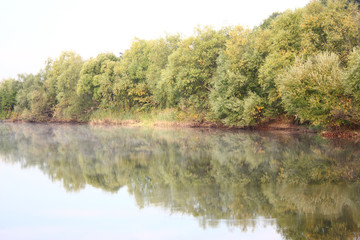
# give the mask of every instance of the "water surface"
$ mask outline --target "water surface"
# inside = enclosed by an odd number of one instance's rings
[[[360,239],[360,186],[359,181],[360,159],[360,145],[353,142],[323,140],[315,135],[250,132],[246,131],[232,132],[216,130],[124,128],[110,127],[93,127],[77,125],[11,124],[0,124],[0,239],[210,239]]]

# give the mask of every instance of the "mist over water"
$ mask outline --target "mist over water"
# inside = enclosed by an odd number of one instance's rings
[[[359,239],[360,213],[360,186],[359,182],[360,158],[360,145],[354,142],[325,140],[315,135],[272,133],[248,131],[233,132],[218,130],[94,127],[81,125],[23,124],[2,124],[0,126],[0,156],[3,173],[0,177],[0,193],[3,199],[0,203],[0,236],[7,236],[11,239],[22,239],[7,234],[11,228],[26,225],[32,232],[35,227],[27,225],[26,215],[18,214],[24,219],[9,219],[17,207],[18,192],[36,193],[39,198],[58,196],[59,205],[31,205],[32,211],[41,213],[45,209],[54,222],[53,227],[64,227],[61,216],[67,215],[67,221],[71,222],[79,215],[88,217],[80,227],[76,224],[78,235],[69,233],[68,238],[77,239],[84,232],[92,232],[95,226],[105,231],[103,226],[127,226],[121,231],[115,227],[107,231],[126,239],[149,239],[151,235],[148,231],[157,229],[157,239],[180,239],[188,237],[168,229],[178,228],[200,239],[226,234],[234,238],[255,239],[255,236],[270,239]],[[24,178],[30,173],[28,180],[42,178],[32,185],[16,183],[16,179]],[[145,225],[150,228],[145,231],[142,226],[136,227],[136,222],[146,221],[144,219],[151,219]],[[108,213],[121,211],[116,217],[104,218],[104,211]],[[72,205],[71,211],[61,208],[63,202]],[[25,213],[30,211],[25,203],[20,209]],[[135,227],[142,236],[128,230]],[[109,207],[100,211],[96,206]],[[83,202],[84,206],[76,205],[76,201]],[[43,228],[43,222],[39,221],[39,227]],[[34,239],[40,239],[36,233]],[[42,185],[51,183],[46,188]]]

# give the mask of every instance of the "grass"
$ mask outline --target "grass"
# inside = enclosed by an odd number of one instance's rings
[[[168,122],[175,122],[177,117],[177,111],[173,109],[157,110],[142,112],[132,111],[130,112],[116,111],[100,109],[92,113],[90,117],[90,123],[104,123],[123,124],[129,123],[134,124],[136,123],[140,125],[152,125],[156,123],[161,121]]]
[[[165,109],[157,109],[150,111],[134,111],[130,112],[116,111],[100,109],[91,114],[89,122],[93,124],[103,124],[126,125],[145,125],[152,126],[157,124],[166,125],[174,125],[181,122],[201,122],[204,118],[204,114],[200,114],[196,113],[183,111],[176,109],[170,108]]]

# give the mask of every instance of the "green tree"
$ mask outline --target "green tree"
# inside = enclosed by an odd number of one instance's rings
[[[74,52],[63,52],[58,58],[51,62],[50,68],[47,73],[46,79],[44,83],[48,97],[48,101],[52,106],[54,113],[52,118],[61,119],[69,119],[78,118],[80,114],[81,110],[81,105],[79,105],[80,101],[79,97],[76,93],[76,88],[80,77],[80,73],[83,63],[82,58]]]
[[[279,78],[279,82],[283,103],[286,110],[289,114],[293,114],[302,122],[309,122],[314,125],[327,126],[336,126],[344,124],[343,120],[347,120],[348,111],[350,110],[344,101],[345,100],[343,83],[339,57],[333,53],[319,53],[319,54],[307,60],[298,58],[293,67],[284,73]]]
[[[256,30],[259,29],[263,30],[268,29],[271,25],[272,21],[278,17],[278,16],[282,14],[283,13],[278,12],[274,12],[257,27],[255,27]]]
[[[162,74],[168,63],[168,58],[178,47],[181,39],[179,34],[175,35],[169,35],[164,38],[148,41],[149,53],[148,57],[149,59],[149,65],[146,74],[146,82],[149,87],[152,98],[153,103],[157,106],[164,107],[166,106],[166,94],[167,86],[162,84],[161,80],[162,78]]]
[[[267,39],[257,39],[257,46],[264,44],[268,49],[259,50],[266,56],[264,63],[259,70],[259,82],[264,92],[267,96],[267,104],[266,109],[270,115],[276,116],[284,111],[282,110],[281,101],[278,88],[276,84],[276,79],[279,74],[282,73],[283,69],[292,65],[295,59],[295,56],[300,52],[301,46],[301,25],[303,10],[299,9],[294,11],[287,11],[275,18],[271,23],[267,31],[265,31]]]
[[[360,48],[358,47],[359,48],[355,48],[349,57],[349,63],[344,75],[345,81],[344,80],[346,94],[349,96],[345,104],[348,107],[350,107],[349,112],[352,116],[353,120],[360,124]]]
[[[339,56],[342,64],[345,65],[350,53],[355,46],[359,45],[360,37],[360,15],[356,5],[351,3],[349,4],[347,0],[329,0],[325,5],[318,1],[313,1],[307,5],[304,9],[303,19],[301,25],[302,30],[301,40],[302,49],[301,53],[306,56],[311,56],[323,51],[334,52]]]
[[[18,91],[20,87],[20,83],[14,79],[10,78],[2,81],[1,80],[0,87],[0,117],[1,119],[5,119],[10,117],[14,109],[16,102],[16,96]]]
[[[211,85],[211,80],[216,70],[217,65],[216,60],[225,45],[227,28],[217,31],[209,27],[206,27],[202,29],[198,28],[196,31],[195,36],[183,40],[178,48],[169,57],[169,63],[162,76],[162,86],[170,88],[167,91],[167,98],[168,106],[178,106],[181,108],[193,107],[201,111],[209,108],[209,102],[208,97]]]
[[[44,71],[39,71],[41,72],[35,75],[29,74],[23,74],[19,75],[18,81],[21,83],[21,87],[18,92],[16,98],[16,105],[14,109],[15,112],[18,117],[24,119],[29,120],[33,119],[36,115],[40,115],[41,113],[37,113],[32,111],[31,107],[33,103],[32,100],[33,93],[36,91],[40,91],[44,86],[43,87],[44,77]],[[30,113],[33,112],[33,114]]]
[[[117,76],[115,69],[119,63],[120,59],[110,52],[105,54],[100,54],[95,58],[93,58],[85,62],[81,70],[80,74],[80,78],[77,84],[76,91],[78,95],[82,98],[87,100],[90,110],[94,108],[100,107],[104,108],[111,107],[115,104],[115,95],[113,89],[115,80]]]
[[[122,102],[125,108],[126,109],[135,108],[138,110],[143,110],[150,109],[153,105],[150,88],[148,84],[147,78],[147,74],[150,62],[149,58],[149,54],[150,50],[148,41],[137,39],[135,39],[132,43],[131,47],[124,53],[119,66],[116,70],[116,74],[119,76],[116,81],[114,85],[114,92],[116,96],[117,102]]]
[[[222,120],[227,125],[236,125],[245,126],[252,125],[259,121],[264,107],[264,100],[258,95],[262,94],[260,86],[258,82],[258,70],[262,63],[262,56],[257,52],[253,46],[254,42],[249,30],[244,30],[242,27],[238,26],[229,32],[229,38],[226,42],[224,51],[218,59],[217,70],[212,82],[213,88],[210,95],[210,100],[211,106],[217,118]]]

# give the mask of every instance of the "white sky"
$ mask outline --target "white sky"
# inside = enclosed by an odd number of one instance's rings
[[[48,57],[57,58],[63,50],[73,50],[86,59],[93,57],[102,52],[112,52],[118,55],[129,47],[134,37],[145,39],[153,39],[161,37],[168,33],[180,33],[186,36],[190,36],[196,26],[213,25],[216,29],[222,26],[237,25],[252,27],[258,25],[272,13],[305,6],[310,0],[184,0],[178,1],[170,0],[38,0],[0,0],[0,79],[15,77],[20,73],[37,73],[43,66]]]

